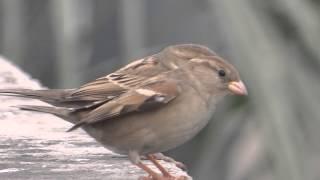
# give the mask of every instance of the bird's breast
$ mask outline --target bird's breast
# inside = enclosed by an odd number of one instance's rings
[[[165,106],[154,110],[142,113],[133,113],[127,116],[121,118],[108,120],[98,124],[84,128],[87,132],[106,147],[118,153],[124,154],[131,150],[137,151],[141,154],[161,152],[171,149],[184,143],[196,135],[208,122],[213,114],[214,108],[209,106],[203,99],[186,92],[185,95],[178,96],[176,99]]]

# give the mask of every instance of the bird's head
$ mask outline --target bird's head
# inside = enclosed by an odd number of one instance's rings
[[[248,94],[246,87],[242,81],[238,72],[234,66],[218,56],[206,56],[204,57],[191,59],[189,67],[191,65],[193,75],[196,76],[199,81],[209,90],[217,94],[227,94],[244,95]]]
[[[186,64],[190,64],[191,68],[193,69],[192,72],[197,78],[203,84],[213,91],[218,93],[219,92],[226,94],[247,95],[248,93],[246,88],[240,77],[239,73],[234,66],[219,56],[214,52],[207,47],[202,45],[194,44],[181,44],[177,45],[173,45],[168,47],[163,50],[163,53],[166,54],[168,61],[166,62],[172,69],[180,67]]]

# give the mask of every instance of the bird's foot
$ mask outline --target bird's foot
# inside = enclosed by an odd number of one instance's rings
[[[173,163],[177,166],[175,167],[177,167],[183,170],[183,171],[187,171],[188,170],[186,165],[184,163],[177,161],[174,159],[170,157],[165,155],[162,153],[156,153],[152,155],[154,156],[154,158],[158,160],[162,160],[166,162]],[[147,157],[143,157],[146,158],[147,160]]]
[[[174,176],[170,173],[159,163],[154,155],[149,154],[145,156],[147,157],[146,158],[150,160],[158,169],[161,173],[162,174],[159,174],[151,169],[147,166],[141,162],[137,163],[136,165],[142,169],[149,174],[149,176],[141,177],[140,176],[139,180],[186,180],[189,178],[186,176]]]

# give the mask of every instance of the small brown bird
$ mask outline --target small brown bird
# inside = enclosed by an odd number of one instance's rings
[[[1,89],[0,93],[10,95],[38,99],[54,106],[34,106],[30,105],[18,106],[22,109],[50,113],[74,124],[68,131],[74,130],[80,127],[104,146],[117,153],[128,155],[130,161],[147,172],[149,176],[143,179],[163,180],[170,179],[183,179],[183,177],[174,177],[163,167],[156,160],[153,154],[174,148],[184,143],[192,138],[206,125],[213,115],[216,105],[224,96],[230,94],[247,95],[247,90],[234,66],[227,62],[205,46],[190,44],[182,44],[167,47],[159,53],[133,62],[115,72],[86,84],[77,89],[57,89],[41,90],[19,89]],[[144,155],[161,171],[162,175],[155,172],[141,162],[140,155]]]

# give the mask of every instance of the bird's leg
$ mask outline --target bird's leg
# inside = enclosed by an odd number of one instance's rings
[[[184,163],[177,161],[174,159],[170,157],[165,155],[162,153],[157,153],[153,154],[153,155],[156,160],[162,160],[170,163],[174,163],[176,166],[177,167],[183,170],[183,171],[187,171],[188,170],[186,165]]]
[[[131,162],[136,165],[140,168],[147,172],[149,176],[145,177],[140,177],[139,180],[183,180],[187,179],[186,176],[183,176],[175,177],[170,174],[155,158],[153,155],[146,155],[147,158],[160,170],[162,174],[159,174],[141,162],[139,154],[135,151],[129,151],[128,156]]]
[[[149,177],[145,177],[144,179],[149,179],[151,180],[156,179],[154,180],[160,179],[158,180],[162,179],[162,176],[155,172],[147,166],[140,162],[136,164],[136,165],[145,171],[149,174],[150,177],[151,175],[150,179]]]
[[[177,177],[173,176],[159,163],[154,155],[149,154],[145,156],[160,170],[163,175],[163,177],[160,177],[162,178],[158,180],[185,180],[189,179],[187,177],[182,175],[183,176],[179,176]]]
[[[173,177],[161,164],[157,161],[153,155],[148,154],[148,155],[145,156],[160,170],[164,177]]]
[[[137,166],[142,169],[146,172],[147,172],[149,176],[147,177],[140,177],[139,180],[141,179],[146,180],[162,180],[162,175],[161,175],[154,171],[150,168],[141,162],[140,156],[138,152],[136,151],[129,151],[128,153],[128,157],[131,162]]]

